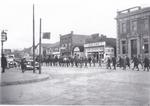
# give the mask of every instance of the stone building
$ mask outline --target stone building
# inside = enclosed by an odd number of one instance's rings
[[[63,55],[70,56],[74,55],[74,48],[78,46],[79,47],[84,45],[86,39],[90,37],[91,36],[85,35],[74,34],[72,30],[71,33],[63,35],[60,35],[60,54]]]
[[[120,11],[117,12],[117,18],[116,16],[117,24],[117,55],[120,56],[126,55],[130,57],[130,58],[136,55],[136,56],[141,55],[139,56],[144,57],[146,55],[150,56],[150,7],[144,8],[142,8],[138,6],[136,7],[135,7]]]
[[[103,35],[99,36],[99,34],[93,34],[92,33],[91,38],[87,39],[84,45],[84,50],[85,54],[88,58],[88,56],[96,57],[98,61],[99,58],[104,59],[108,57],[116,56],[116,51],[115,53],[116,49],[116,39],[114,38],[107,38],[107,37]]]

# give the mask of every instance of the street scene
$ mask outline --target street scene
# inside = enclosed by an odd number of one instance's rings
[[[0,33],[1,31],[1,56],[0,93],[0,104],[3,105],[84,105],[129,106],[150,106],[150,2],[145,0],[141,1],[136,0],[123,2],[116,0],[113,2],[107,0],[102,2],[89,0],[74,0],[70,1],[68,0],[60,1],[58,0],[54,1],[44,0],[46,1],[38,0],[40,1],[33,0],[29,1],[25,0],[21,2],[19,0],[9,1],[2,1],[3,5],[0,4],[0,11],[3,15],[2,20],[0,20],[1,26]]]
[[[150,81],[149,83],[150,77],[150,73],[146,72],[142,72],[129,70],[124,71],[119,69],[115,70],[111,70],[103,68],[97,67],[82,68],[62,67],[43,67],[43,74],[49,74],[49,79],[43,81],[24,84],[18,84],[14,85],[2,86],[2,96],[1,103],[4,104],[27,104],[38,105],[36,104],[45,105],[84,105],[88,104],[89,105],[146,105],[150,103],[149,99],[150,97]],[[10,71],[15,72],[16,70],[11,69]],[[31,72],[27,72],[24,74],[31,74]],[[18,71],[15,73],[19,73]]]

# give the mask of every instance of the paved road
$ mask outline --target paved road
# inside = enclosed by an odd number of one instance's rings
[[[119,70],[115,71],[98,68],[99,67],[93,68],[78,68],[54,67],[43,67],[43,73],[47,73],[51,75],[51,77],[49,80],[41,82],[29,84],[13,86],[9,86],[3,87],[1,89],[1,94],[2,98],[1,99],[1,103],[6,104],[35,104],[48,105],[46,104],[53,105],[107,105],[136,105],[134,106],[141,105],[146,105],[150,104],[150,72],[136,71],[127,71]]]

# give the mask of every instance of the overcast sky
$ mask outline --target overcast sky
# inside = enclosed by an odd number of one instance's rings
[[[74,31],[74,33],[78,34],[82,34],[89,35],[94,33],[98,33],[107,35],[109,37],[116,37],[116,23],[115,19],[117,10],[121,10],[136,6],[149,7],[150,7],[150,0],[0,0],[0,30],[5,29],[7,29],[8,36],[8,40],[4,44],[4,48],[17,49],[33,46],[32,45],[32,11],[33,2],[35,5],[35,23],[36,29],[35,27],[36,35],[35,33],[36,40],[36,44],[38,43],[39,37],[39,22],[40,16],[42,19],[42,31],[51,32],[51,39],[47,41],[42,41],[52,43],[59,41],[59,34],[66,34],[71,32],[69,31]]]

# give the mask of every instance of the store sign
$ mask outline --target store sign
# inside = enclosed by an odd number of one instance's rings
[[[107,42],[94,42],[96,43],[92,43],[84,44],[84,47],[90,47],[101,46],[105,46],[105,43]]]
[[[104,47],[98,47],[94,48],[86,48],[86,52],[103,52],[104,51]]]
[[[7,41],[7,33],[3,31],[1,33],[1,41],[3,42]]]

